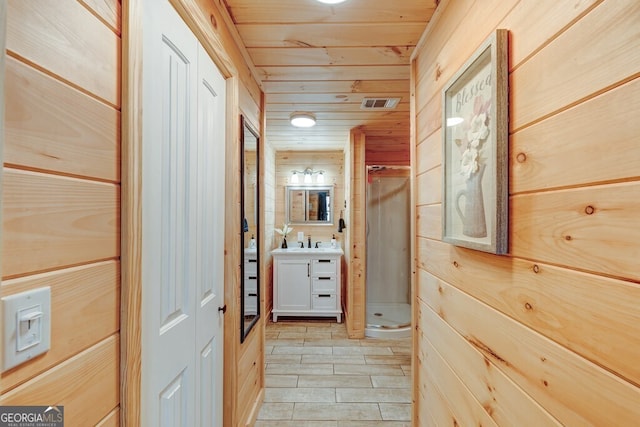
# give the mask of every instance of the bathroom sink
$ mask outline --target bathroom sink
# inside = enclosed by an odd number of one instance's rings
[[[332,248],[328,247],[314,248],[310,248],[291,247],[284,249],[281,248],[276,249],[272,252],[279,253],[292,253],[309,254],[320,253],[331,254],[329,253],[338,254],[342,254],[343,252],[341,248]]]

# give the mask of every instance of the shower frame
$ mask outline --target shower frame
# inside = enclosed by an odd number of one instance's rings
[[[366,165],[366,179],[363,191],[368,195],[368,189],[369,181],[372,176],[397,177],[407,178],[409,186],[408,197],[409,215],[407,227],[408,231],[407,236],[407,240],[408,250],[410,258],[409,269],[407,273],[407,285],[409,296],[407,304],[410,306],[410,312],[409,325],[405,328],[386,328],[368,324],[367,317],[369,302],[368,258],[369,245],[368,236],[368,232],[365,232],[365,241],[364,245],[365,251],[363,271],[365,275],[364,283],[364,331],[373,329],[384,330],[391,332],[401,329],[411,328],[414,321],[412,302],[413,298],[413,276],[412,272],[414,268],[413,259],[414,254],[413,245],[414,243],[413,230],[415,220],[411,214],[414,204],[412,175],[410,166],[400,165]],[[364,208],[363,217],[366,229],[368,222],[368,208]],[[368,206],[368,197],[365,196],[365,206]]]

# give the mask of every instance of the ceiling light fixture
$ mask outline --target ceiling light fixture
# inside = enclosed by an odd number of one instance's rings
[[[322,3],[329,4],[336,4],[341,3],[347,0],[316,0]]]
[[[290,122],[293,126],[297,127],[301,127],[305,128],[314,126],[316,124],[316,120],[315,116],[311,113],[301,112],[297,112],[290,115]]]

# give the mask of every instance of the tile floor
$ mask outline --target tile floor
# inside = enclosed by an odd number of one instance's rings
[[[388,340],[372,339],[351,340],[347,338],[344,324],[321,320],[317,321],[280,321],[276,323],[268,322],[266,329],[266,380],[265,399],[254,427],[409,427],[411,412],[411,339]]]

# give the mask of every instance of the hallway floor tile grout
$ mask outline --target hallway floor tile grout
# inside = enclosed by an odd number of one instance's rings
[[[411,338],[393,340],[368,338],[351,340],[347,338],[345,325],[329,321],[281,321],[275,323],[269,322],[266,327],[265,366],[266,377],[265,399],[254,427],[409,427],[411,412]]]

